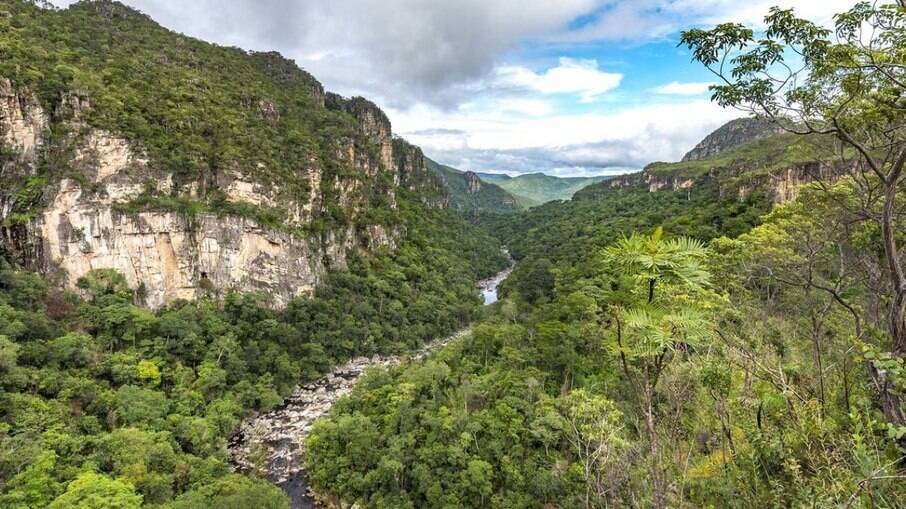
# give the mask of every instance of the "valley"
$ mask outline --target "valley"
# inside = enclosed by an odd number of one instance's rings
[[[259,473],[283,489],[289,498],[292,509],[306,509],[318,507],[315,495],[309,492],[304,470],[304,452],[303,445],[314,422],[328,414],[333,404],[352,390],[368,369],[389,366],[402,362],[417,362],[469,334],[470,330],[465,328],[446,337],[434,340],[402,358],[398,356],[379,356],[356,358],[334,369],[322,378],[296,388],[281,406],[262,415],[251,418],[242,423],[229,443],[230,460],[240,471]],[[498,285],[509,275],[510,269],[506,269],[493,277],[479,283],[478,287],[485,299],[485,306],[495,302]]]
[[[291,2],[274,11],[261,3],[226,2],[212,15],[205,3],[0,0],[0,507],[12,509],[424,509],[787,508],[900,509],[906,507],[906,254],[906,6],[860,3],[819,21],[776,7],[755,24],[732,2],[708,4],[741,20],[717,25],[694,5],[660,5],[643,14],[670,30],[640,45],[611,32],[641,30],[637,23],[602,24],[604,17],[635,12],[635,4],[511,4]],[[232,46],[236,40],[255,48],[286,45],[295,57]],[[373,99],[330,92],[311,69],[338,91],[373,92]]]

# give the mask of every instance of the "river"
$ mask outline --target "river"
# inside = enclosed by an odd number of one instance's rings
[[[317,380],[297,387],[281,406],[269,412],[246,419],[229,441],[228,446],[231,462],[238,471],[249,471],[262,464],[267,478],[282,488],[288,494],[293,509],[312,509],[320,507],[311,496],[303,468],[303,443],[316,419],[326,415],[337,400],[350,392],[366,369],[375,366],[385,366],[397,363],[401,360],[401,356],[356,357]],[[469,333],[467,328],[452,335],[432,341],[406,357],[417,360],[425,358],[434,351]],[[511,273],[509,268],[478,284],[486,305],[496,302],[498,285]]]

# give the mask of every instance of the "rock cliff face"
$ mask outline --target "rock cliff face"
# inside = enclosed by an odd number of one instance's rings
[[[844,164],[821,161],[809,163],[803,163],[772,171],[750,171],[743,169],[714,168],[705,175],[693,176],[652,171],[648,169],[638,173],[622,176],[602,183],[597,186],[604,189],[609,188],[641,187],[653,192],[664,190],[675,191],[690,190],[695,186],[709,181],[717,182],[720,197],[734,197],[742,202],[754,192],[763,192],[771,203],[782,203],[793,200],[798,196],[801,186],[815,181],[832,182],[848,174],[850,169]],[[597,196],[591,188],[585,197]]]
[[[411,144],[400,138],[393,138],[393,155],[398,173],[400,186],[410,191],[419,191],[422,202],[430,206],[439,207],[447,207],[449,203],[449,197],[438,177],[428,169],[426,158],[420,148]]]
[[[713,132],[706,137],[683,157],[682,161],[700,160],[718,154],[738,145],[780,132],[779,128],[769,122],[753,118],[741,118],[729,122]]]
[[[481,191],[481,181],[477,174],[471,171],[467,171],[462,174],[466,181],[468,192],[472,194],[475,194]]]
[[[757,120],[741,119],[732,121],[708,136],[680,162],[672,163],[657,162],[649,164],[643,171],[618,177],[600,184],[583,193],[584,197],[602,197],[608,188],[637,187],[652,192],[663,190],[692,192],[698,186],[716,186],[720,197],[735,197],[742,202],[755,192],[763,193],[771,203],[781,203],[795,199],[802,185],[816,181],[831,182],[849,174],[852,168],[838,159],[828,138],[810,138],[777,132],[776,128]]]
[[[336,159],[357,173],[352,179],[338,176],[326,182],[317,161],[301,171],[308,177],[308,196],[289,198],[280,186],[256,180],[253,169],[229,168],[208,179],[187,179],[159,169],[135,144],[116,134],[91,127],[80,120],[80,111],[90,108],[90,99],[66,94],[56,111],[48,111],[30,90],[15,87],[9,80],[0,79],[0,182],[18,183],[18,193],[0,192],[0,248],[22,264],[59,277],[62,284],[71,287],[92,269],[114,269],[124,274],[131,286],[140,288],[146,305],[156,307],[175,299],[187,299],[231,289],[264,291],[279,306],[317,286],[328,268],[344,268],[348,252],[395,244],[399,233],[395,226],[355,221],[377,195],[395,209],[397,184],[420,190],[429,186],[432,206],[446,204],[440,185],[426,169],[420,149],[401,142],[394,145],[389,120],[376,106],[362,99],[349,100],[327,94],[324,106],[348,112],[358,124],[363,137],[336,140]],[[353,222],[308,234],[306,229],[329,205],[345,210]],[[254,215],[234,212],[237,207],[281,211],[281,225],[266,224]],[[222,193],[223,210],[198,206],[214,192]],[[67,135],[50,139],[49,127],[52,123]],[[275,107],[259,105],[265,115],[278,115]],[[134,206],[153,196],[151,206]]]

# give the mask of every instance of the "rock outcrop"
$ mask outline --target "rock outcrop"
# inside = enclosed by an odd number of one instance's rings
[[[189,299],[230,289],[264,291],[278,307],[316,287],[328,269],[345,267],[348,253],[394,244],[400,233],[394,226],[355,221],[378,196],[394,210],[398,185],[414,190],[428,189],[426,202],[434,206],[445,206],[445,195],[437,178],[427,171],[421,149],[393,139],[389,120],[375,105],[360,98],[348,100],[332,94],[324,95],[325,107],[343,110],[354,118],[362,135],[335,140],[336,160],[356,172],[350,179],[338,174],[326,182],[317,160],[299,173],[307,178],[307,196],[285,192],[281,185],[256,178],[256,168],[228,168],[207,179],[187,179],[160,169],[133,143],[119,135],[89,126],[80,117],[90,106],[90,99],[73,94],[62,97],[57,110],[49,112],[31,91],[15,87],[8,79],[0,79],[0,182],[15,183],[15,192],[0,192],[0,250],[22,264],[49,274],[56,274],[63,285],[74,288],[78,279],[95,269],[116,269],[139,291],[146,304],[154,308],[176,299]],[[306,229],[329,205],[340,208],[354,221],[312,234]],[[54,151],[66,154],[56,167],[37,176],[42,150],[52,143]],[[48,141],[47,132],[51,122],[67,126],[65,139]],[[254,104],[266,118],[276,122],[279,112],[273,104]],[[282,219],[276,224],[265,223],[256,212],[271,211]],[[221,210],[211,210],[212,193],[221,193]]]
[[[653,192],[664,190],[690,192],[700,186],[716,186],[720,197],[734,197],[742,202],[756,192],[763,193],[771,203],[781,203],[795,199],[802,185],[816,181],[831,182],[850,174],[853,168],[835,155],[827,138],[805,138],[785,133],[779,133],[777,128],[756,119],[739,119],[726,124],[707,137],[679,163],[653,162],[640,172],[621,176],[582,191],[580,198],[597,199],[606,196],[606,189],[634,187]]]
[[[738,145],[780,132],[780,128],[768,121],[754,118],[741,118],[729,122],[707,136],[682,158],[682,161],[700,160],[718,154]]]
[[[463,176],[466,181],[467,188],[469,193],[474,194],[480,192],[482,187],[480,177],[479,179],[478,175],[471,171],[464,171]]]

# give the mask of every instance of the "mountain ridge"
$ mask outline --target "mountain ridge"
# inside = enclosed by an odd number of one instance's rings
[[[520,209],[516,199],[513,195],[494,183],[481,178],[479,173],[461,170],[435,162],[429,158],[425,158],[429,169],[439,175],[445,186],[450,196],[450,204],[452,208],[470,213],[487,211],[507,213],[516,211]]]
[[[345,98],[329,92],[310,74],[276,52],[251,52],[214,45],[170,31],[134,9],[109,0],[81,1],[65,9],[45,9],[23,0],[3,0],[0,5],[7,13],[0,21],[9,34],[8,57],[0,65],[0,128],[4,147],[0,154],[0,248],[9,258],[46,274],[59,273],[68,288],[93,269],[108,268],[122,272],[131,286],[144,285],[147,303],[152,306],[230,288],[267,291],[279,305],[315,289],[329,269],[346,267],[349,254],[396,246],[404,231],[398,204],[407,195],[428,207],[447,207],[449,199],[441,181],[428,168],[420,148],[394,137],[388,117],[373,103],[361,97]],[[53,40],[44,37],[48,29],[58,34]]]
[[[558,177],[539,172],[523,174],[513,177],[506,174],[501,174],[478,172],[478,176],[483,180],[495,183],[516,197],[520,204],[525,208],[556,200],[569,200],[579,190],[589,185],[611,178],[610,176],[578,177]]]

